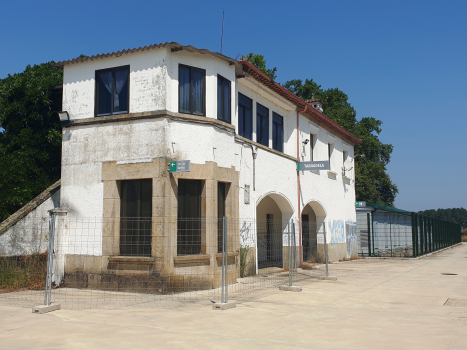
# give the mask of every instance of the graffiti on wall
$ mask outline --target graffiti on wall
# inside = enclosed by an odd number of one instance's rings
[[[343,243],[345,242],[345,238],[344,223],[342,220],[334,220],[332,222],[330,221],[329,220],[328,224],[329,229],[331,236],[330,244],[332,248],[334,246],[338,243]]]
[[[357,252],[358,247],[357,244],[357,236],[356,223],[354,222],[346,222],[346,234],[347,258],[351,258],[352,254],[352,250],[353,251]]]

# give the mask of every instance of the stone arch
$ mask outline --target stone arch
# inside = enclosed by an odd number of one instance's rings
[[[318,249],[318,244],[324,242],[318,242],[318,234],[324,234],[325,228],[324,228],[326,216],[326,212],[324,206],[318,201],[314,200],[310,200],[303,208],[301,215],[302,233],[302,251],[303,261],[314,260],[321,260],[321,253]]]
[[[283,234],[287,229],[287,224],[292,217],[294,212],[290,200],[282,194],[277,192],[268,192],[259,197],[256,204],[256,215],[257,237],[256,235],[258,269],[269,268],[284,268],[284,258]]]

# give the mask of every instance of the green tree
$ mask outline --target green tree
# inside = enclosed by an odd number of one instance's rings
[[[387,172],[387,168],[393,149],[392,145],[382,143],[377,136],[382,132],[381,128],[382,122],[372,117],[367,117],[357,120],[357,113],[348,101],[348,96],[337,88],[333,88],[325,90],[312,79],[295,79],[286,82],[283,86],[305,101],[313,97],[323,101],[324,114],[361,139],[363,143],[355,147],[356,200],[365,201],[392,206],[398,191],[397,187],[391,180]],[[256,67],[270,76],[267,72],[272,72],[275,80],[277,68],[271,70],[266,67],[264,56],[251,53],[247,57]]]
[[[61,130],[58,116],[56,112],[61,110],[61,94],[54,90],[55,86],[62,84],[62,70],[47,63],[39,65],[27,66],[24,72],[8,76],[0,81],[0,213],[0,217],[7,217],[13,213],[53,183],[60,178],[61,154]]]
[[[393,150],[393,146],[389,144],[385,144],[380,141],[378,137],[382,130],[381,128],[382,122],[372,117],[365,117],[357,121],[357,114],[355,110],[348,101],[348,96],[343,92],[337,88],[333,88],[325,90],[311,79],[306,79],[304,83],[299,79],[287,81],[284,86],[299,97],[305,100],[311,99],[313,97],[322,101],[324,114],[362,140],[362,144],[356,145],[355,150],[356,157],[355,157],[356,199],[359,201],[365,201],[392,206],[398,192],[397,187],[391,180],[386,168]]]
[[[257,68],[273,80],[275,80],[277,76],[276,75],[277,68],[275,67],[269,70],[266,66],[266,60],[265,60],[263,55],[258,55],[253,53],[249,53],[246,59],[250,62]]]
[[[455,223],[460,224],[463,228],[467,228],[467,210],[463,208],[449,208],[447,209],[433,209],[421,211],[418,213],[428,216]]]

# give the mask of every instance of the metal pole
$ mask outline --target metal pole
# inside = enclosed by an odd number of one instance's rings
[[[288,225],[288,244],[289,258],[288,256],[289,264],[288,263],[289,271],[289,286],[292,286],[293,281],[292,272],[292,256],[291,237],[291,227],[290,229],[291,224],[289,220]]]
[[[54,246],[55,236],[55,227],[56,214],[53,215],[54,222],[53,229],[51,237],[52,242],[51,244],[52,250],[51,248],[50,261],[50,266],[49,283],[48,290],[49,294],[48,305],[52,304],[51,303],[51,292],[52,286],[51,288],[52,283],[53,267],[54,254],[54,250],[55,244]]]
[[[328,264],[328,251],[327,247],[326,230],[326,225],[324,222],[324,241],[325,255],[326,273],[326,277],[329,277]]]
[[[368,256],[371,256],[371,241],[370,224],[370,213],[367,213],[367,220],[368,236]]]
[[[415,250],[417,246],[415,243],[415,214],[413,211],[410,215],[410,217],[412,225],[412,257],[416,258],[417,254]]]
[[[44,305],[50,305],[50,295],[48,291],[49,289],[49,285],[51,285],[52,274],[53,254],[54,240],[53,240],[55,228],[55,214],[51,214],[51,227],[49,237],[49,242],[48,253],[46,275],[45,293],[44,300]]]
[[[225,288],[225,272],[224,249],[225,248],[224,243],[225,238],[224,237],[224,216],[222,223],[222,228],[223,232],[222,237],[222,274],[221,293],[221,303],[223,303],[225,302],[224,298],[225,294],[224,290]]]
[[[297,249],[296,240],[296,236],[295,225],[293,221],[292,226],[292,234],[293,232],[292,241],[292,258],[293,256],[292,267],[294,269],[296,269],[296,247]],[[300,223],[299,221],[299,225],[300,227]],[[300,233],[300,228],[299,231]]]
[[[227,218],[225,215],[223,218],[223,238],[224,250],[223,248],[224,254],[223,259],[225,259],[225,299],[224,297],[226,304],[228,301],[228,250],[227,229]]]

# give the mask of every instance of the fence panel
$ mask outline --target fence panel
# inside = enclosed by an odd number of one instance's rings
[[[31,218],[13,226],[0,236],[0,303],[6,305],[31,307],[44,303],[44,297],[47,267],[47,262],[48,246],[50,230],[50,221],[48,217],[42,218]]]
[[[448,247],[461,242],[460,225],[425,216],[420,214],[414,213],[406,214],[377,211],[369,215],[367,225],[369,233],[368,238],[369,242],[367,246],[369,251],[368,255],[378,257],[416,257],[430,253],[440,249]],[[359,256],[367,256],[367,251],[362,238],[366,233],[366,229],[362,217],[360,216],[358,229],[359,233]],[[371,225],[369,221],[371,215]]]
[[[298,283],[326,274],[323,266],[324,246],[318,244],[324,232],[324,224],[308,224],[303,230],[308,237],[305,253],[307,261],[300,265],[299,225],[288,221],[274,220],[228,219],[226,225],[222,219],[200,219],[169,217],[153,218],[76,218],[65,215],[56,215],[54,222],[55,231],[50,269],[50,303],[61,304],[62,309],[86,309],[138,307],[151,308],[199,305],[223,301],[223,286],[228,288],[229,300],[250,300],[263,292],[291,283]],[[0,247],[0,303],[29,307],[37,306],[44,303],[47,267],[47,257],[50,232],[50,218],[41,218],[7,236],[3,235]],[[34,237],[23,244],[26,237]],[[223,233],[226,228],[226,243]]]

